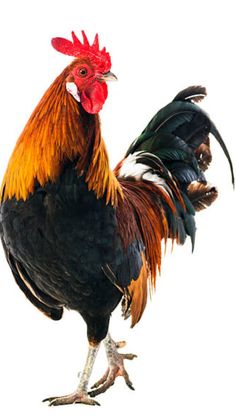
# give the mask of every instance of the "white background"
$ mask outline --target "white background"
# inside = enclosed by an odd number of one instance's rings
[[[161,419],[236,418],[236,345],[235,334],[236,312],[235,238],[235,194],[231,186],[228,164],[216,144],[212,169],[209,173],[210,180],[219,187],[220,197],[210,209],[197,216],[198,231],[195,251],[192,256],[189,242],[182,248],[175,248],[172,256],[169,246],[156,292],[141,321],[134,330],[130,330],[128,322],[121,320],[119,308],[112,318],[113,336],[128,340],[127,350],[138,354],[138,358],[126,365],[137,391],[129,391],[120,378],[106,394],[99,397],[101,408],[80,405],[50,408],[40,402],[44,397],[72,392],[77,384],[77,372],[82,368],[87,349],[85,325],[77,313],[67,312],[61,322],[53,322],[47,319],[28,302],[15,284],[2,252],[0,254],[0,416],[8,419],[15,416],[27,418],[77,418],[140,417],[146,414]],[[70,37],[70,31],[85,29],[91,40],[98,31],[102,45],[106,46],[112,57],[113,69],[120,81],[109,86],[109,96],[101,114],[103,130],[113,165],[121,159],[130,142],[139,134],[156,110],[168,102],[181,89],[193,84],[206,84],[209,96],[203,105],[211,115],[220,130],[235,164],[236,160],[235,103],[235,44],[236,34],[234,3],[229,1],[135,1],[125,2],[72,0],[56,1],[6,1],[1,7],[1,102],[0,172],[2,177],[15,142],[30,114],[47,87],[71,59],[51,49],[50,40],[53,36]],[[105,357],[101,350],[91,382],[99,378],[106,368]]]

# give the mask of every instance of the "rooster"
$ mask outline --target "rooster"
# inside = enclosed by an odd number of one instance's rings
[[[131,145],[122,161],[111,171],[105,145],[101,132],[99,114],[108,96],[107,81],[117,79],[111,71],[111,58],[105,48],[99,49],[98,34],[91,45],[82,30],[82,42],[72,31],[72,41],[58,37],[52,39],[52,45],[58,52],[75,57],[50,86],[32,114],[17,142],[11,157],[2,183],[1,194],[0,232],[5,255],[16,282],[27,298],[48,317],[54,320],[61,319],[64,309],[77,310],[87,324],[88,355],[77,389],[72,393],[65,396],[56,396],[45,399],[50,405],[81,403],[92,405],[99,404],[93,397],[106,391],[114,382],[117,376],[123,376],[127,385],[133,390],[133,385],[124,366],[124,359],[133,359],[136,355],[119,353],[117,349],[123,346],[125,342],[115,342],[109,333],[109,321],[112,312],[120,302],[124,318],[131,316],[132,328],[141,319],[147,301],[148,289],[154,289],[157,273],[161,267],[162,246],[168,239],[182,245],[189,235],[194,248],[195,234],[195,212],[207,207],[217,198],[217,189],[206,181],[205,172],[211,161],[209,133],[213,135],[220,145],[229,163],[233,184],[234,178],[232,162],[224,142],[216,127],[207,114],[196,104],[206,96],[205,87],[193,86],[179,92],[172,101],[155,115],[144,130]],[[108,368],[103,377],[89,390],[89,380],[101,341],[105,344],[108,361]]]

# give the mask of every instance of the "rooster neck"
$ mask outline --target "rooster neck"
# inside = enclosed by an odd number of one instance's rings
[[[78,175],[85,173],[85,181],[87,182],[89,190],[93,190],[98,198],[100,198],[106,195],[106,203],[116,207],[120,198],[123,199],[123,195],[122,188],[114,173],[110,168],[108,155],[104,141],[101,135],[99,116],[94,114],[94,119],[92,124],[89,128],[88,133],[89,142],[88,140],[84,153],[79,160],[77,166]]]
[[[3,200],[14,198],[26,200],[33,191],[37,182],[43,187],[47,181],[56,182],[62,171],[65,163],[78,159],[77,167],[78,175],[85,174],[89,189],[94,191],[98,198],[106,194],[106,202],[116,206],[119,194],[122,194],[120,185],[110,168],[105,145],[101,135],[99,119],[98,115],[91,115],[86,112],[65,89],[65,81],[68,74],[68,66],[48,89],[35,109],[18,140],[9,162],[2,186],[1,195]]]

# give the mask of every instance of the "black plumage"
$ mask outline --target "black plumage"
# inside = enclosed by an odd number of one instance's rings
[[[100,341],[105,337],[111,313],[122,297],[121,291],[113,285],[106,273],[106,266],[110,265],[120,284],[125,287],[133,278],[137,278],[140,271],[140,245],[138,241],[132,242],[128,250],[124,249],[117,227],[117,222],[115,209],[106,203],[105,199],[97,199],[93,191],[89,191],[83,177],[78,178],[74,163],[68,165],[56,183],[47,183],[43,188],[38,186],[35,191],[27,201],[12,199],[2,203],[1,212],[3,231],[2,241],[6,252],[7,258],[17,283],[33,304],[43,311],[54,320],[61,319],[63,307],[76,310],[85,318],[88,328],[88,335],[91,340]]]

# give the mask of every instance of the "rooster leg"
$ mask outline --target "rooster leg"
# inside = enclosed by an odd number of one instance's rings
[[[125,381],[127,385],[130,389],[134,390],[134,387],[124,366],[124,360],[127,359],[132,360],[137,356],[133,354],[122,354],[118,353],[117,349],[125,346],[125,342],[120,342],[116,343],[111,337],[109,333],[105,339],[104,338],[104,343],[108,360],[108,368],[103,377],[92,386],[92,390],[88,394],[92,397],[98,396],[96,395],[103,393],[110,387],[114,384],[115,380],[118,376],[123,376]]]
[[[48,402],[50,406],[55,406],[69,404],[80,403],[90,405],[99,405],[99,403],[89,397],[88,392],[87,393],[89,379],[91,375],[93,366],[94,364],[99,347],[99,345],[95,346],[89,345],[89,349],[84,369],[81,375],[80,381],[78,387],[75,392],[65,396],[57,397],[50,397],[43,400],[43,402]]]

